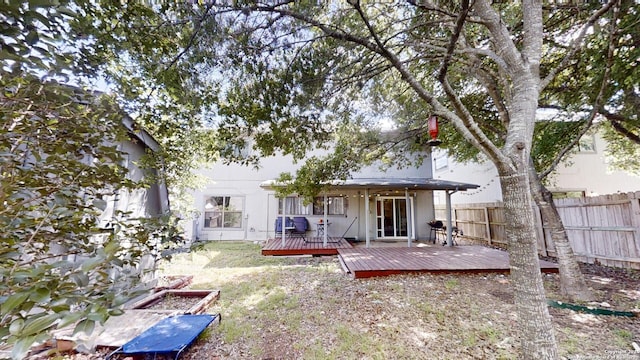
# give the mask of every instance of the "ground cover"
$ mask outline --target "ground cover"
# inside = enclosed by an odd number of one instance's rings
[[[209,309],[210,313],[222,313],[221,325],[210,327],[180,359],[210,359],[516,359],[519,344],[515,332],[515,309],[508,275],[492,274],[466,275],[402,275],[390,277],[354,280],[344,274],[336,257],[264,257],[260,255],[260,245],[246,242],[212,242],[198,250],[174,256],[172,261],[161,264],[161,275],[194,275],[191,289],[221,289],[220,300]],[[639,359],[640,353],[635,352],[633,343],[640,344],[640,318],[594,315],[566,309],[550,308],[562,357],[569,359]],[[640,272],[587,265],[583,269],[602,306],[612,309],[640,311]],[[544,275],[548,298],[559,300],[557,274]]]

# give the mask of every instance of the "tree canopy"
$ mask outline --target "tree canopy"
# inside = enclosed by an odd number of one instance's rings
[[[70,31],[68,24],[78,17],[78,8],[83,3],[62,1],[55,3],[33,1],[0,3],[0,179],[0,242],[0,343],[12,345],[12,358],[25,358],[32,344],[48,340],[51,330],[75,325],[75,331],[88,333],[110,316],[122,314],[122,304],[137,294],[134,289],[144,275],[136,270],[143,255],[156,251],[173,240],[173,224],[161,213],[155,218],[142,219],[123,212],[117,213],[109,229],[99,224],[108,199],[115,194],[145,188],[158,179],[150,177],[138,182],[128,178],[123,153],[117,144],[131,140],[122,121],[127,116],[113,98],[83,88],[83,78],[96,73],[87,50],[96,43],[84,43]],[[161,158],[150,158],[146,161],[155,168]]]
[[[551,358],[556,357],[540,278],[535,275],[535,235],[528,206],[528,171],[537,108],[547,90],[570,75],[581,53],[595,38],[591,30],[604,15],[617,8],[617,1],[566,6],[530,0],[512,3],[481,0],[453,2],[438,1],[364,2],[357,1],[316,3],[287,1],[184,4],[180,6],[159,6],[155,14],[132,6],[119,14],[105,5],[100,11],[111,12],[118,21],[107,28],[116,36],[106,40],[110,60],[121,58],[136,64],[144,73],[127,80],[131,83],[152,81],[154,90],[174,94],[201,88],[204,82],[218,86],[218,100],[202,110],[210,113],[217,130],[217,150],[227,159],[244,161],[242,149],[252,146],[258,158],[278,150],[301,158],[309,148],[320,145],[333,132],[343,153],[330,156],[344,161],[309,161],[299,174],[305,182],[319,182],[328,177],[345,176],[345,164],[354,168],[381,153],[395,164],[405,155],[420,148],[420,136],[426,132],[426,115],[436,115],[451,125],[465,140],[494,163],[500,175],[510,228],[508,233],[516,295],[520,313],[524,356]],[[369,135],[347,124],[363,125],[369,110],[377,116],[403,114],[396,119],[401,133],[414,135],[372,147]],[[117,36],[135,39],[141,23],[128,21],[140,13],[144,21],[144,36],[154,41],[119,41],[134,47],[118,47]],[[156,51],[158,45],[169,45],[166,51]],[[532,321],[532,312],[542,321]],[[595,108],[603,102],[593,101]]]
[[[527,182],[537,108],[547,103],[570,110],[572,105],[589,106],[596,110],[617,110],[633,121],[633,99],[637,97],[637,86],[625,86],[634,79],[632,69],[624,75],[612,75],[616,57],[604,56],[605,71],[601,73],[579,59],[611,51],[611,39],[591,29],[611,21],[625,29],[635,26],[634,18],[618,17],[622,8],[634,15],[632,1],[587,2],[567,5],[536,0],[509,3],[484,0],[467,1],[342,2],[250,1],[173,3],[148,6],[136,3],[78,2],[65,26],[75,43],[79,69],[99,69],[116,87],[120,103],[160,139],[169,156],[176,159],[173,175],[194,165],[186,153],[258,165],[260,157],[281,152],[302,160],[310,148],[323,147],[329,139],[337,146],[324,162],[312,157],[300,170],[292,189],[302,193],[316,191],[323,180],[347,177],[352,170],[379,158],[392,165],[409,164],[414,153],[424,149],[423,139],[427,137],[426,118],[435,114],[465,140],[497,166],[504,194],[510,251],[524,357],[555,358],[556,354],[537,265]],[[393,119],[400,135],[393,139],[377,136],[375,121],[385,117]],[[608,31],[632,55],[637,49],[634,36]],[[12,35],[23,41],[34,38],[24,25],[24,34]],[[580,92],[561,92],[565,82]],[[609,91],[610,78],[622,85]],[[624,105],[608,104],[625,98]]]

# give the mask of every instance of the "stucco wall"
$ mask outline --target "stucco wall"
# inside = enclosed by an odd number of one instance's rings
[[[583,192],[587,196],[632,192],[640,190],[640,177],[626,172],[612,170],[608,168],[604,151],[607,145],[601,137],[595,136],[595,151],[579,152],[570,157],[568,161],[561,164],[557,169],[547,180],[549,189],[554,192],[576,191]],[[501,187],[495,166],[488,161],[477,163],[458,163],[441,152],[436,152],[435,157],[433,174],[435,179],[471,182],[480,185],[479,189],[454,194],[451,199],[453,204],[486,203],[502,201]],[[444,192],[435,192],[434,196],[436,204],[445,204]]]
[[[274,236],[274,223],[278,208],[278,199],[274,196],[274,191],[261,188],[260,184],[268,180],[276,179],[280,173],[287,171],[293,173],[301,165],[294,163],[289,156],[263,158],[259,169],[237,165],[212,164],[208,169],[201,169],[198,173],[208,179],[204,187],[193,191],[194,207],[198,213],[192,226],[185,230],[188,238],[195,240],[251,240],[262,241]],[[354,237],[364,240],[366,235],[364,227],[365,212],[364,199],[364,191],[350,190],[346,191],[337,189],[328,193],[329,196],[348,196],[347,214],[329,216],[330,225],[329,232],[332,236]],[[244,209],[242,227],[234,229],[205,228],[204,210],[206,198],[212,196],[239,196],[244,198]],[[432,191],[418,191],[410,193],[415,199],[414,214],[416,236],[426,239],[429,235],[426,222],[433,218]],[[404,178],[431,177],[430,161],[428,159],[422,166],[403,169],[392,168],[383,173],[375,164],[359,172],[352,177],[391,177]],[[371,236],[375,239],[375,206],[374,195],[371,196],[370,213]],[[310,223],[311,234],[315,234],[316,226],[320,216],[314,215],[306,215]],[[404,192],[390,195],[405,197]],[[354,225],[348,226],[357,218]]]

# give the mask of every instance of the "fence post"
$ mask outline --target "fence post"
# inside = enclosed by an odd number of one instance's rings
[[[636,245],[640,249],[640,191],[631,193],[627,193],[629,200],[631,204],[631,225],[635,228],[634,233],[634,241]]]
[[[490,245],[492,245],[492,237],[490,224],[490,220],[489,215],[488,206],[484,206],[483,208],[485,220],[485,224],[487,237],[488,243]]]

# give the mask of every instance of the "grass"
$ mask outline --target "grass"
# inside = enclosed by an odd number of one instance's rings
[[[458,280],[454,278],[455,279],[450,279],[445,282],[445,289],[449,290],[450,291],[454,289],[459,285]]]
[[[633,341],[634,335],[631,331],[624,329],[616,329],[614,332],[616,345],[622,347],[628,347],[631,343]]]
[[[182,357],[186,360],[210,358],[233,359],[410,359],[517,359],[518,345],[513,306],[507,297],[490,295],[507,292],[503,276],[411,275],[355,280],[345,276],[335,257],[267,257],[260,255],[260,245],[244,242],[209,242],[196,251],[175,255],[171,261],[160,265],[161,273],[165,275],[193,275],[192,289],[220,289],[220,299],[208,311],[222,314],[221,324],[210,329],[196,345]],[[605,349],[603,342],[626,350],[635,335],[622,327],[602,329],[586,325],[578,331],[578,322],[556,326],[561,354],[597,354]]]

